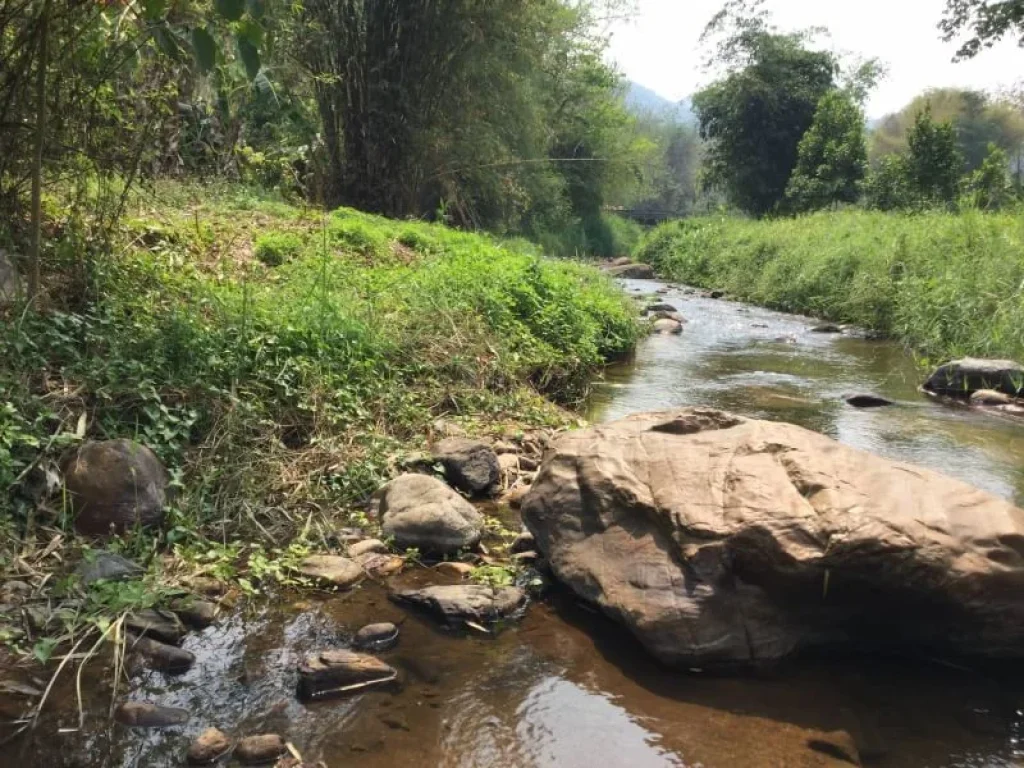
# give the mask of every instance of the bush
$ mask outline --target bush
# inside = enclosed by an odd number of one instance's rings
[[[254,245],[254,253],[256,258],[267,266],[279,266],[297,256],[303,248],[303,238],[294,232],[269,232],[256,238]]]
[[[1007,214],[929,212],[917,215],[846,211],[764,222],[725,218],[706,218],[668,224],[655,230],[640,247],[638,256],[667,277],[700,286],[724,289],[740,298],[777,309],[815,315],[876,330],[906,342],[930,356],[946,358],[966,355],[1024,357],[1024,217]]]

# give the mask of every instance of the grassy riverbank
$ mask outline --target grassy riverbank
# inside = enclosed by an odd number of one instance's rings
[[[440,416],[475,432],[498,434],[541,425],[558,426],[574,419],[562,406],[576,402],[604,361],[631,348],[640,330],[633,307],[611,282],[592,268],[542,257],[535,247],[413,222],[395,222],[345,209],[329,213],[299,209],[240,190],[165,186],[132,204],[110,254],[87,258],[88,243],[68,238],[45,256],[43,312],[8,311],[0,332],[0,562],[4,568],[71,528],[59,496],[44,490],[61,453],[86,438],[132,437],[152,447],[170,468],[178,491],[169,527],[159,538],[137,537],[121,545],[138,553],[220,551],[238,561],[237,540],[272,553],[297,536],[323,543],[393,471],[400,455],[424,446]],[[45,557],[36,564],[41,571],[58,563]]]
[[[651,264],[662,276],[698,286],[721,289],[740,299],[781,310],[804,313],[880,331],[936,359],[963,355],[1024,357],[1024,216],[1011,214],[941,213],[906,215],[858,211],[847,211],[772,221],[709,217],[667,224],[651,232],[638,249],[638,258]]]

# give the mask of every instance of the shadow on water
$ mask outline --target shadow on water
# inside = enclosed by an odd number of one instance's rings
[[[99,681],[86,684],[86,721],[83,730],[58,734],[57,728],[77,725],[72,685],[65,686],[39,731],[3,755],[1,763],[35,768],[180,766],[190,740],[211,724],[237,736],[272,730],[292,741],[309,761],[322,760],[330,767],[392,768],[397,765],[475,768],[486,766],[753,768],[846,766],[851,738],[865,765],[883,768],[1004,768],[1021,765],[1024,731],[1024,687],[1019,669],[981,674],[922,659],[809,659],[768,670],[730,676],[668,670],[653,661],[627,631],[558,590],[530,608],[523,619],[495,635],[448,631],[389,602],[384,587],[368,583],[345,595],[280,598],[186,639],[198,662],[181,678],[148,673],[134,680],[131,697],[188,709],[193,716],[185,728],[136,732],[107,724],[109,692]],[[637,411],[706,403],[756,417],[783,419],[822,431],[848,444],[954,474],[1008,498],[1023,497],[1024,431],[1011,422],[932,404],[916,393],[920,370],[899,346],[809,333],[810,321],[720,301],[706,300],[677,291],[665,297],[690,319],[683,337],[653,338],[639,347],[634,361],[614,368],[595,394],[590,418],[607,421]],[[347,646],[358,627],[378,620],[401,624],[401,642],[381,657],[400,670],[401,687],[315,703],[302,703],[295,697],[295,663],[311,650]],[[899,401],[899,407],[859,412],[842,402],[843,393],[868,391]],[[398,577],[399,583],[420,583],[426,574],[418,570]],[[657,283],[627,283],[629,288],[650,292]]]

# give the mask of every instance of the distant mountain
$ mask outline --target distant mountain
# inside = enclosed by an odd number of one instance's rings
[[[689,99],[675,102],[640,84],[631,81],[625,86],[624,101],[627,108],[635,114],[650,115],[672,119],[682,123],[696,123],[696,118]]]

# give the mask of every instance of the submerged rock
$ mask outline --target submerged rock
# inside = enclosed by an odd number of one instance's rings
[[[628,628],[661,661],[685,667],[774,660],[814,647],[1000,657],[1024,657],[1024,512],[999,498],[931,471],[873,456],[796,426],[748,419],[711,409],[695,408],[666,413],[646,414],[562,436],[551,449],[523,509],[523,517],[555,575],[579,595]]]
[[[980,390],[991,390],[1017,397],[1024,389],[1024,366],[1014,361],[966,358],[941,365],[929,378],[923,386],[926,391],[957,397],[968,398],[974,393]]]
[[[287,753],[287,747],[283,738],[276,734],[260,734],[246,737],[240,740],[235,748],[234,755],[237,760],[244,764],[255,765],[275,762],[280,757]]]
[[[116,708],[114,714],[115,721],[124,726],[135,728],[162,728],[183,725],[188,722],[190,715],[187,709],[164,707],[147,702],[124,702]]]
[[[364,577],[363,570],[358,563],[351,559],[335,555],[314,555],[306,558],[298,565],[297,570],[302,575],[328,585],[343,589],[353,586]]]
[[[379,511],[383,535],[393,538],[397,546],[404,548],[414,547],[429,553],[450,554],[462,549],[472,548],[479,542],[483,532],[484,518],[470,503],[438,479],[423,475],[403,475],[386,485],[381,496]]]
[[[1011,405],[1015,403],[1015,399],[1006,393],[987,389],[985,390],[979,390],[971,394],[970,401],[971,405],[992,406],[996,406]]]
[[[388,622],[381,622],[368,625],[363,627],[355,634],[353,642],[356,647],[365,650],[383,651],[392,648],[397,644],[399,637],[399,629],[395,624]]]
[[[169,476],[162,463],[149,448],[126,439],[84,443],[62,466],[65,486],[75,518],[75,527],[82,534],[105,535],[115,532],[119,533],[137,526],[156,527],[163,523]]]
[[[299,694],[301,698],[310,699],[334,693],[343,693],[348,690],[360,690],[369,684],[382,683],[394,680],[397,674],[392,667],[372,655],[346,650],[330,650],[310,654],[300,664],[298,669],[299,681]]]
[[[187,671],[195,663],[195,656],[191,652],[170,644],[160,642],[151,638],[128,634],[126,638],[126,652],[135,653],[142,657],[150,668],[171,674],[179,674]]]
[[[879,396],[868,394],[857,394],[853,395],[848,395],[844,397],[845,402],[850,405],[857,408],[873,408],[884,407],[894,405],[892,401]]]
[[[683,324],[676,320],[666,319],[656,320],[652,325],[652,332],[657,335],[678,335],[683,333]]]
[[[484,585],[472,584],[470,585],[434,586],[421,589],[393,592],[391,598],[397,602],[408,604],[421,608],[449,622],[470,621],[478,623],[494,622],[510,616],[518,611],[527,598],[522,590],[515,587],[494,588]]]
[[[837,334],[842,333],[842,327],[834,323],[823,323],[810,328],[811,333],[828,334]]]
[[[672,320],[686,325],[687,321],[679,312],[674,311],[656,311],[651,314],[651,319],[656,321],[659,320]]]
[[[205,730],[190,746],[186,756],[189,763],[195,765],[205,765],[213,763],[225,756],[232,750],[233,743],[230,737],[216,728],[211,727]]]
[[[617,278],[630,279],[655,279],[655,274],[653,268],[647,264],[635,263],[629,263],[611,267],[606,270],[607,274]]]
[[[656,302],[647,306],[646,311],[650,313],[664,312],[669,313],[675,313],[679,311],[674,305],[663,302]]]
[[[201,630],[207,628],[217,620],[218,608],[217,604],[207,601],[190,598],[183,598],[174,602],[171,607],[173,611],[185,625],[193,629]]]
[[[446,479],[456,488],[472,496],[487,495],[500,481],[500,468],[497,456],[492,448],[484,442],[461,438],[449,438],[436,443],[432,449],[433,458],[444,467]]]

